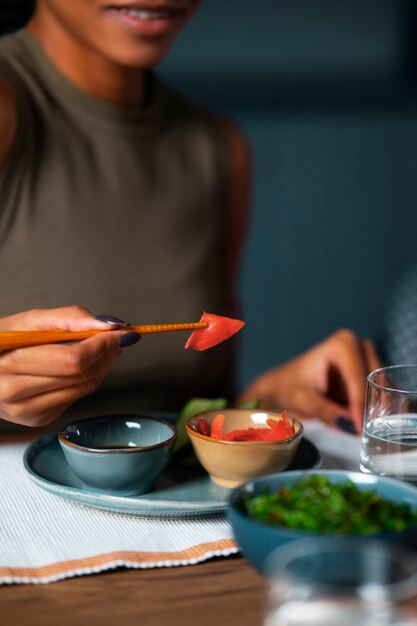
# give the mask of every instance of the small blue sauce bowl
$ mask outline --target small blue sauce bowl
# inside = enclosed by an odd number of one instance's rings
[[[162,419],[145,416],[123,415],[97,417],[69,424],[58,435],[58,440],[69,466],[82,481],[93,488],[123,496],[147,493],[153,489],[155,481],[167,465],[172,453],[177,434],[175,426]]]

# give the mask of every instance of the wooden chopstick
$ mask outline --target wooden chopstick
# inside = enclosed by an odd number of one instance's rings
[[[74,332],[57,329],[51,330],[34,330],[20,331],[0,332],[0,351],[38,345],[56,343],[77,341],[85,339],[106,331],[97,329],[84,331],[74,331]],[[124,326],[119,326],[114,330],[121,330],[129,332],[136,332],[140,334],[150,334],[168,332],[203,329],[208,326],[208,322],[194,322],[192,323],[156,324],[148,325]]]

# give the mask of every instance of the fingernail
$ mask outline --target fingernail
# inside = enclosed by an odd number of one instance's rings
[[[350,434],[357,434],[356,428],[354,423],[351,419],[341,416],[335,420],[337,427],[341,430]]]
[[[127,332],[120,337],[119,342],[119,346],[122,348],[127,347],[136,343],[140,341],[141,337],[142,336],[138,333],[134,332]]]
[[[118,325],[129,326],[132,324],[127,323],[120,319],[114,316],[110,315],[103,314],[95,315],[95,319],[99,321],[114,325]]]

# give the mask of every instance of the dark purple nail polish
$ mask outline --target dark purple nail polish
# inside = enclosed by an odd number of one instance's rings
[[[130,326],[130,324],[125,322],[114,316],[110,315],[103,314],[95,315],[95,319],[99,321],[114,325]]]
[[[134,332],[127,332],[120,337],[119,342],[119,347],[124,348],[134,344],[140,341],[141,337],[142,336],[138,333]]]
[[[343,431],[350,434],[357,434],[356,429],[354,422],[350,419],[342,416],[339,416],[335,421],[338,428]]]

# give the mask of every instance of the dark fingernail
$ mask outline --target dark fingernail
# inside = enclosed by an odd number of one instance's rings
[[[119,342],[119,346],[122,348],[127,347],[136,343],[140,341],[141,337],[142,336],[138,333],[134,332],[127,332],[120,337]]]
[[[114,316],[110,315],[103,314],[95,315],[95,319],[99,321],[114,325],[118,325],[129,326],[132,324],[127,323],[120,319]]]
[[[341,416],[336,419],[336,424],[339,429],[345,432],[352,434],[357,434],[356,428],[354,423],[351,419],[344,417]]]

